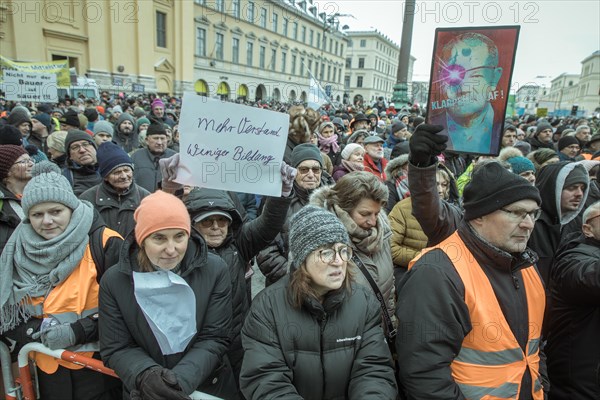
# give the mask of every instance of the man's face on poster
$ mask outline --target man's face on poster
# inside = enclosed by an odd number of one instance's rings
[[[491,56],[487,44],[475,38],[457,41],[450,49],[449,58],[442,60],[445,64],[447,69],[443,75],[443,85],[448,99],[461,100],[447,110],[452,116],[460,118],[474,118],[482,112],[490,100],[490,93],[494,92],[502,74],[502,68],[497,67],[497,57]]]

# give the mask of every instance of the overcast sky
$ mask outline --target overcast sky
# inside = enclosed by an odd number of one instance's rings
[[[580,73],[582,60],[600,48],[600,1],[596,0],[490,1],[421,1],[417,0],[411,52],[417,59],[414,65],[413,79],[419,81],[429,81],[434,34],[436,27],[453,27],[507,25],[521,25],[512,87],[530,82],[537,76],[548,76],[553,78],[563,73]],[[400,46],[401,40],[402,24],[405,2],[400,0],[344,0],[330,1],[316,1],[320,12],[350,14],[356,18],[339,17],[342,23],[349,25],[351,30],[370,30],[377,29]]]

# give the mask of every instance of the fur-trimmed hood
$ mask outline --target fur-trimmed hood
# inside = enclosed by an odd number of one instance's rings
[[[385,173],[388,179],[388,180],[392,180],[396,178],[398,173],[402,166],[406,165],[409,161],[409,154],[404,154],[390,160],[385,169]]]

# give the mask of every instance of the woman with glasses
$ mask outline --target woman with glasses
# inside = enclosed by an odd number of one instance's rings
[[[220,256],[228,266],[231,279],[233,315],[232,326],[232,342],[228,349],[227,354],[232,365],[236,380],[239,376],[243,354],[240,335],[243,322],[250,305],[247,289],[246,272],[251,261],[260,251],[269,245],[279,232],[284,224],[291,199],[289,191],[282,197],[267,197],[261,214],[258,218],[251,221],[245,221],[239,211],[231,196],[237,196],[233,193],[229,194],[224,191],[202,188],[196,188],[190,192],[185,202],[196,234],[199,233],[206,243],[209,250]]]
[[[100,350],[104,363],[115,371],[124,384],[124,398],[184,400],[197,390],[223,398],[236,398],[235,385],[229,364],[223,360],[230,341],[232,313],[230,280],[227,265],[216,255],[209,251],[207,245],[200,236],[191,232],[191,220],[183,202],[175,196],[158,190],[142,200],[134,215],[136,223],[134,232],[127,237],[121,251],[119,262],[105,274],[100,285],[99,304],[99,320]]]
[[[387,313],[381,313],[384,321],[386,334],[391,335],[396,326],[395,318],[394,283],[394,268],[390,244],[392,234],[388,219],[383,209],[388,199],[388,187],[374,175],[368,172],[353,172],[342,177],[335,185],[323,187],[314,192],[310,199],[310,204],[324,208],[334,213],[342,223],[348,232],[355,257],[353,261],[356,266],[356,280],[374,292],[379,291]]]
[[[353,252],[347,230],[334,214],[321,208],[308,205],[302,209],[290,220],[290,271],[286,276],[260,293],[254,300],[242,331],[242,340],[245,352],[240,379],[241,390],[247,400],[274,398],[299,399],[330,399],[337,398],[364,399],[396,399],[397,393],[391,357],[380,326],[381,315],[378,301],[369,289],[353,283],[353,272],[349,267]]]
[[[26,151],[22,146],[12,145],[0,145],[0,252],[1,252],[12,233],[23,218],[24,214],[21,205],[21,199],[24,188],[31,178],[31,173],[34,163]]]

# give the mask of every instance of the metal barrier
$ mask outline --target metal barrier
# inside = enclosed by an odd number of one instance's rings
[[[12,369],[12,364],[11,360],[10,351],[8,347],[5,343],[0,341],[0,362],[2,373],[5,400],[14,400],[16,399],[21,400],[20,386],[15,385]]]
[[[42,343],[32,342],[24,346],[19,353],[18,358],[18,364],[20,376],[18,380],[21,386],[23,397],[18,397],[19,400],[36,400],[37,396],[29,367],[29,354],[36,352],[79,365],[97,372],[118,378],[114,371],[104,366],[100,360],[82,356],[81,355],[64,349],[52,350],[41,344]],[[219,398],[205,393],[196,391],[189,396],[194,400],[223,400]],[[7,400],[12,400],[17,397],[6,397]],[[4,371],[4,360],[2,364]],[[10,353],[9,356],[8,360],[10,361]]]

